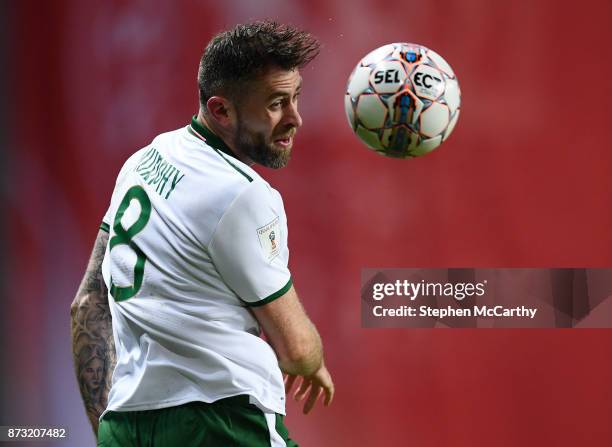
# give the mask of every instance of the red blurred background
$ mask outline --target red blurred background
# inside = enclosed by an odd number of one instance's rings
[[[292,436],[305,446],[612,446],[612,330],[367,330],[360,327],[359,278],[362,267],[612,267],[612,165],[610,60],[612,3],[605,0],[564,1],[409,0],[397,3],[363,0],[257,1],[93,1],[59,0],[51,2],[6,2],[1,7],[4,62],[1,93],[2,190],[7,219],[3,222],[2,381],[0,424],[67,425],[72,439],[64,445],[94,445],[71,366],[68,312],[122,161],[159,133],[185,125],[197,110],[196,70],[202,50],[213,33],[251,19],[272,18],[303,27],[317,35],[324,45],[321,56],[305,69],[301,110],[304,121],[289,168],[280,171],[258,170],[283,196],[289,221],[292,274],[306,308],[324,338],[327,362],[338,386],[335,404],[306,417],[290,402],[287,421]],[[437,51],[453,66],[462,87],[462,115],[452,137],[431,155],[410,161],[386,159],[362,147],[347,125],[342,103],[347,77],[359,59],[374,48],[396,40],[420,43]]]

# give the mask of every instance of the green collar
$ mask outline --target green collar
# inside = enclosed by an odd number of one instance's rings
[[[190,130],[194,135],[202,140],[215,149],[219,150],[226,154],[231,156],[237,159],[236,155],[232,152],[230,148],[226,145],[224,141],[216,135],[209,129],[198,121],[196,115],[194,115],[191,121]]]
[[[221,152],[222,152],[232,157],[238,162],[238,159],[224,141],[216,135],[209,129],[201,124],[197,120],[197,116],[193,116],[188,131],[196,137],[200,139],[215,150],[223,159],[250,182],[252,182],[253,178],[241,169],[229,159],[224,156]]]

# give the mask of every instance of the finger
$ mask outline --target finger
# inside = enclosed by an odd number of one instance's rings
[[[323,402],[326,407],[330,405],[333,399],[335,392],[335,390],[333,384],[330,385],[332,386],[328,386],[324,388],[325,397],[324,398],[324,402]]]
[[[311,380],[302,377],[302,381],[301,385],[294,395],[294,400],[298,401],[302,400],[305,396],[311,384]]]
[[[303,412],[304,414],[308,414],[313,408],[316,402],[320,396],[322,392],[322,389],[317,385],[313,385],[307,400],[305,404],[304,403]]]
[[[297,376],[293,375],[287,375],[287,377],[285,379],[285,390],[286,394],[289,394],[297,378]]]

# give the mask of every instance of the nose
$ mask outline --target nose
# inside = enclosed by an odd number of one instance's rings
[[[285,124],[290,125],[297,128],[301,127],[302,123],[302,119],[298,111],[297,103],[289,103],[286,108],[285,112],[285,116],[284,118]]]

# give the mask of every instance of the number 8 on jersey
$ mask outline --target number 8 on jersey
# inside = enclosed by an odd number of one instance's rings
[[[130,188],[126,193],[119,206],[113,222],[113,232],[116,234],[110,239],[109,248],[109,253],[115,247],[119,245],[128,245],[135,253],[137,257],[134,269],[133,284],[132,286],[121,287],[116,285],[111,275],[111,282],[110,293],[116,301],[121,301],[126,300],[134,296],[141,288],[144,275],[144,267],[147,259],[145,255],[132,240],[134,236],[143,230],[149,220],[151,212],[151,202],[145,191],[142,187],[137,185]],[[125,229],[122,223],[122,219],[132,200],[136,200],[140,205],[140,212],[136,220],[129,228]]]

